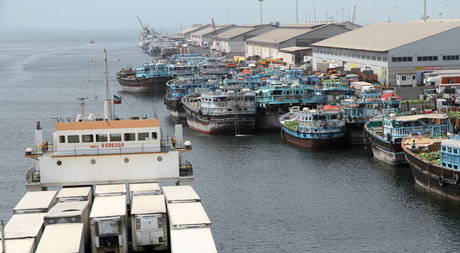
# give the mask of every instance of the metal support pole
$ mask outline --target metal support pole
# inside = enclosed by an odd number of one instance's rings
[[[298,0],[296,0],[296,23],[299,23],[299,18],[298,13],[299,15],[298,10]]]
[[[6,251],[5,233],[4,230],[4,220],[0,220],[1,233],[2,249],[2,253],[5,253]]]

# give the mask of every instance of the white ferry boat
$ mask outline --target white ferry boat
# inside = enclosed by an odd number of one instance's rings
[[[162,132],[159,119],[150,119],[146,116],[126,119],[113,119],[111,112],[111,102],[108,96],[104,101],[104,118],[98,118],[93,114],[85,115],[83,99],[81,113],[76,117],[65,121],[57,120],[51,142],[44,140],[39,121],[35,130],[35,145],[25,149],[25,156],[34,159],[34,164],[26,173],[26,187],[28,191],[12,212],[14,216],[2,230],[7,236],[0,237],[0,252],[6,248],[6,252],[123,252],[154,251],[185,252],[178,249],[186,249],[190,252],[217,252],[210,228],[211,224],[199,200],[195,211],[174,213],[178,220],[187,221],[198,215],[202,218],[196,223],[183,222],[179,228],[168,219],[171,215],[167,199],[171,197],[163,187],[177,189],[197,196],[196,192],[187,184],[193,182],[193,171],[191,163],[182,157],[184,153],[192,150],[190,141],[183,141],[182,125],[175,125],[175,136],[169,136]],[[30,239],[21,245],[14,242],[20,239]],[[178,230],[187,234],[187,237],[177,237]],[[33,225],[33,237],[25,232],[31,231]],[[184,204],[189,200],[178,197]],[[53,187],[53,191],[48,191],[48,187]],[[132,231],[132,236],[128,236],[128,231]],[[138,195],[148,196],[142,199]],[[203,229],[208,232],[203,236]]]

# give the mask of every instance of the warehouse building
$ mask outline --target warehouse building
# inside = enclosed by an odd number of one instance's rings
[[[190,40],[191,38],[191,34],[195,32],[197,32],[206,28],[210,26],[210,24],[195,24],[190,27],[178,32],[178,36],[183,38],[187,40]]]
[[[245,44],[246,40],[261,34],[272,30],[278,27],[274,25],[265,24],[263,25],[241,25],[220,33],[216,35],[214,47],[218,51],[234,55],[244,55],[245,51]]]
[[[414,85],[420,81],[422,73],[434,70],[448,70],[460,68],[460,45],[458,41],[460,37],[460,20],[431,20],[426,22],[417,21],[402,23],[377,23],[318,42],[313,45],[313,68],[319,71],[325,65],[330,67],[343,66],[346,71],[357,67],[362,71],[366,69],[372,70],[378,77],[379,81],[390,86]]]
[[[198,46],[202,46],[202,48],[205,44],[211,45],[212,40],[214,35],[216,35],[219,33],[226,31],[235,27],[236,26],[232,24],[228,24],[226,25],[218,25],[214,26],[212,25],[198,31],[191,33],[191,40],[193,45]]]
[[[302,29],[294,28],[278,28],[254,37],[246,41],[245,54],[246,57],[255,56],[259,56],[263,58],[281,58],[280,53],[280,49],[290,47],[300,47],[305,48],[310,47],[313,43],[350,31],[350,30],[342,26],[334,24],[326,24],[314,29],[310,29],[306,28]]]

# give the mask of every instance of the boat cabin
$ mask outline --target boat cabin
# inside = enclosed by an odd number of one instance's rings
[[[424,134],[427,133],[434,135],[441,134],[445,134],[452,131],[452,125],[447,114],[423,114],[403,116],[396,116],[393,114],[387,117],[384,117],[383,124],[383,137],[390,141],[399,141],[405,136],[414,133]]]
[[[158,63],[154,64],[155,63],[149,63],[151,64],[146,64],[137,68],[136,71],[136,78],[147,78],[160,77],[164,77],[169,76],[168,68],[167,64],[162,63]]]
[[[297,116],[299,124],[298,128],[299,132],[307,133],[311,133],[334,132],[334,130],[338,132],[344,131],[345,123],[344,115],[339,107],[325,106],[325,108],[319,109],[311,109],[305,108],[301,111],[297,113]]]
[[[460,169],[460,139],[458,139],[458,136],[454,136],[457,138],[452,138],[448,140],[445,140],[441,142],[441,165],[448,168],[457,170]]]
[[[131,120],[90,121],[70,122],[57,122],[53,138],[54,145],[51,150],[53,151],[55,156],[81,155],[134,153],[159,152],[161,147],[161,135],[159,121],[158,119],[135,119]]]
[[[210,92],[201,94],[200,102],[201,106],[201,110],[203,114],[217,115],[218,114],[239,114],[244,113],[253,114],[256,110],[255,93],[251,91],[247,88],[236,87],[228,88],[221,87],[221,89],[214,92]]]

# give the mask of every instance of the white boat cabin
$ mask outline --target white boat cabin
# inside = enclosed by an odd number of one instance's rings
[[[53,138],[53,151],[55,156],[83,155],[104,154],[138,153],[155,152],[160,152],[161,146],[161,134],[159,119],[135,119],[133,120],[116,120],[94,121],[66,122],[57,122]]]

